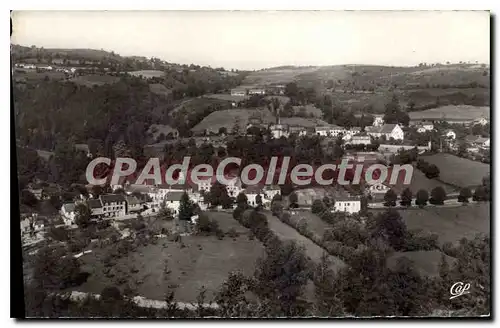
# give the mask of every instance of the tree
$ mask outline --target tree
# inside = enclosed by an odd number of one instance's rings
[[[427,203],[427,202],[429,198],[428,192],[426,190],[422,189],[420,189],[417,193],[416,195],[416,199],[415,204],[419,206],[421,208],[428,204]]]
[[[486,194],[486,198],[487,200],[491,200],[491,179],[490,175],[488,175],[482,178],[482,185],[484,188]]]
[[[293,208],[297,208],[298,206],[298,197],[296,193],[294,192],[293,192],[289,195],[289,199],[290,207]]]
[[[91,216],[91,211],[89,207],[87,205],[83,204],[77,204],[75,208],[75,223],[81,228],[85,228],[89,225]]]
[[[269,306],[274,308],[284,316],[292,316],[303,315],[298,298],[302,295],[310,274],[309,270],[310,264],[305,255],[303,247],[298,245],[292,241],[274,243],[264,259],[259,260],[254,274],[255,280],[255,287],[254,292],[258,295],[260,299],[269,302]]]
[[[318,200],[314,200],[311,207],[311,212],[315,214],[318,214],[324,211],[325,211],[326,207],[324,203],[320,200],[316,199]]]
[[[478,187],[477,187],[473,195],[473,200],[476,201],[486,201],[488,200],[488,196],[486,192],[486,188],[484,186],[480,186]]]
[[[384,197],[384,206],[389,207],[391,207],[396,206],[397,196],[397,194],[391,189],[389,189],[386,193]]]
[[[23,190],[21,193],[21,204],[23,204],[25,205],[33,208],[34,207],[38,204],[38,199],[28,190]]]
[[[465,188],[461,188],[458,198],[457,197],[458,202],[460,202],[464,203],[464,204],[469,202],[469,198],[472,197],[472,193],[470,189],[466,187]]]
[[[260,207],[261,209],[263,204],[262,200],[262,197],[259,193],[256,197],[256,202],[258,210]]]
[[[214,207],[221,206],[224,208],[230,208],[232,204],[232,201],[228,194],[226,186],[220,183],[221,182],[217,182],[212,185],[208,194],[207,195],[207,200],[213,208]]]
[[[375,218],[376,225],[372,232],[372,236],[377,237],[382,237],[387,240],[390,246],[396,250],[400,250],[404,247],[405,243],[405,238],[407,233],[406,226],[402,219],[400,215],[395,209],[390,209],[380,214]]]
[[[401,195],[401,202],[400,202],[402,206],[411,206],[412,200],[412,196],[413,196],[411,191],[409,188],[405,188],[407,189],[404,189]]]
[[[219,135],[225,134],[224,135],[228,134],[227,133],[227,128],[225,127],[220,127],[219,129],[219,133],[218,131]]]
[[[166,206],[165,201],[160,204],[160,208],[156,217],[157,218],[161,220],[168,221],[172,221],[174,218],[172,210]]]
[[[440,172],[439,168],[435,165],[434,164],[430,164],[427,168],[426,172],[424,172],[426,176],[426,177],[430,179],[439,177]]]
[[[193,203],[186,192],[184,192],[180,199],[179,214],[178,216],[179,220],[187,221],[190,220],[193,215],[194,209],[194,205]]]
[[[248,199],[246,195],[242,192],[240,192],[236,198],[236,201],[237,207],[245,209],[248,208]]]
[[[431,191],[431,196],[429,202],[434,205],[443,205],[446,198],[446,193],[443,187],[439,186],[438,186]]]
[[[98,185],[93,185],[91,189],[91,194],[92,194],[94,198],[98,198],[100,195],[104,194],[104,188],[102,186]]]

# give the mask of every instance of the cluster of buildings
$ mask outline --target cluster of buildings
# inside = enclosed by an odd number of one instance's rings
[[[200,182],[196,184],[174,185],[169,185],[165,184],[159,185],[138,185],[126,182],[111,186],[113,190],[123,189],[123,193],[117,193],[101,195],[97,198],[92,198],[85,200],[79,200],[72,203],[67,203],[62,205],[60,212],[66,225],[75,225],[76,211],[77,204],[85,204],[90,209],[91,217],[98,218],[115,218],[137,213],[151,214],[157,212],[163,204],[171,210],[174,216],[178,215],[182,196],[185,192],[191,200],[199,206],[201,210],[206,210],[208,206],[204,199],[204,194],[210,192],[211,187],[217,181],[215,176],[211,178],[200,178]],[[236,198],[239,193],[244,193],[247,197],[249,205],[253,206],[257,206],[257,198],[260,194],[264,206],[268,205],[276,194],[280,194],[280,188],[277,186],[252,186],[244,187],[239,179],[235,177],[233,179],[227,178],[230,182],[226,187],[227,192],[230,197]]]
[[[255,95],[284,95],[285,91],[285,85],[268,85],[266,86],[240,86],[236,88],[231,89],[231,96],[242,96],[240,97]]]

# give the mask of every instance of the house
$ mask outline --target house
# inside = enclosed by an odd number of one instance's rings
[[[20,225],[21,231],[21,235],[25,235],[30,233],[31,231],[31,227],[32,221],[28,218],[23,218],[25,219],[21,220]]]
[[[456,134],[453,130],[449,129],[445,131],[444,132],[443,136],[450,140],[455,140],[456,138]]]
[[[299,136],[303,136],[307,135],[307,129],[305,127],[299,126],[289,126],[289,128],[288,130],[290,135],[293,134],[298,134]]]
[[[279,186],[275,185],[266,185],[263,190],[265,199],[271,200],[275,197],[274,196],[278,194],[278,195],[281,194],[281,189]]]
[[[235,197],[243,190],[241,181],[239,178],[235,177],[235,178],[228,181],[230,182],[226,185],[226,189],[230,197]]]
[[[421,125],[426,131],[430,131],[434,130],[434,124],[432,122],[428,121],[423,121],[421,124]]]
[[[395,140],[403,140],[404,138],[404,133],[400,126],[397,124],[385,124],[381,126],[376,126],[366,127],[365,129],[368,135],[369,135],[375,138],[379,138],[383,136],[388,140],[392,138]]]
[[[126,211],[127,213],[140,212],[143,208],[141,202],[137,197],[133,196],[125,196],[127,207]]]
[[[315,127],[315,132],[317,135],[324,136],[328,136],[330,129],[328,126],[317,126],[319,127]]]
[[[43,189],[41,188],[28,188],[28,191],[33,194],[36,198],[36,199],[41,200],[44,198]]]
[[[248,204],[251,206],[257,206],[257,196],[261,194],[262,201],[264,201],[263,192],[262,188],[260,186],[256,185],[251,185],[253,186],[249,186],[243,190],[243,193],[247,196]]]
[[[368,186],[368,192],[373,195],[380,194],[385,194],[390,189],[388,186],[381,182]]]
[[[56,59],[52,59],[52,64],[59,65],[64,65],[64,60],[62,59],[54,58]]]
[[[231,96],[246,96],[247,94],[247,93],[246,89],[240,88],[236,88],[231,90]]]
[[[370,145],[371,143],[371,137],[368,135],[355,135],[353,136],[352,136],[349,142],[350,144],[355,145]]]
[[[174,216],[176,216],[179,214],[180,202],[182,197],[184,193],[185,192],[180,190],[176,190],[174,191],[170,191],[167,195],[165,201],[165,206],[172,210]]]
[[[103,216],[108,217],[113,217],[122,216],[126,215],[127,206],[126,205],[126,200],[124,195],[118,194],[108,194],[104,195],[101,195],[99,198],[102,204]]]
[[[351,214],[360,212],[361,208],[361,200],[357,197],[342,197],[337,199],[335,199],[334,210],[332,211],[339,212],[343,212]]]
[[[428,131],[422,126],[416,126],[417,132],[420,133],[424,133]]]
[[[89,148],[88,144],[74,144],[74,148],[75,150],[83,152],[87,157],[91,158],[92,156],[92,155]]]
[[[381,126],[385,123],[384,122],[383,115],[374,115],[374,120],[372,124],[372,125],[376,127]]]
[[[490,138],[478,137],[475,141],[474,143],[479,147],[488,148],[490,147]]]
[[[272,135],[274,139],[278,139],[282,137],[288,137],[289,135],[288,129],[289,129],[288,125],[284,124],[274,124],[276,125],[271,125],[270,130]]]
[[[45,227],[45,221],[41,219],[34,221],[34,229],[35,233],[37,233],[43,231]]]
[[[474,126],[476,124],[484,125],[483,126],[489,123],[487,119],[483,117],[482,117],[475,119],[473,122]]]
[[[253,89],[249,89],[248,94],[251,95],[264,95],[266,94],[266,90],[262,88],[251,88]]]
[[[101,201],[98,199],[89,199],[87,202],[87,206],[88,206],[91,212],[91,216],[94,217],[100,217],[104,215],[103,207]]]
[[[75,214],[76,216],[75,209],[76,207],[74,203],[67,203],[62,205],[60,212],[63,218],[64,224],[69,226],[74,224],[75,222]]]

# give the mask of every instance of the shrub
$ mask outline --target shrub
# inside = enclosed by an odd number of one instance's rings
[[[238,231],[237,233],[236,230],[233,228],[232,228],[227,232],[229,233],[227,233],[229,237],[234,238],[238,237],[239,235]]]

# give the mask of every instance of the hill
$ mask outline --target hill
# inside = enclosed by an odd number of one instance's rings
[[[230,109],[228,110],[222,110],[214,112],[205,117],[201,122],[190,130],[194,133],[201,133],[204,131],[209,131],[214,133],[218,133],[220,128],[224,127],[230,132],[237,121],[240,129],[245,129],[251,117],[259,117],[264,124],[274,123],[276,119],[273,114],[267,109]]]

